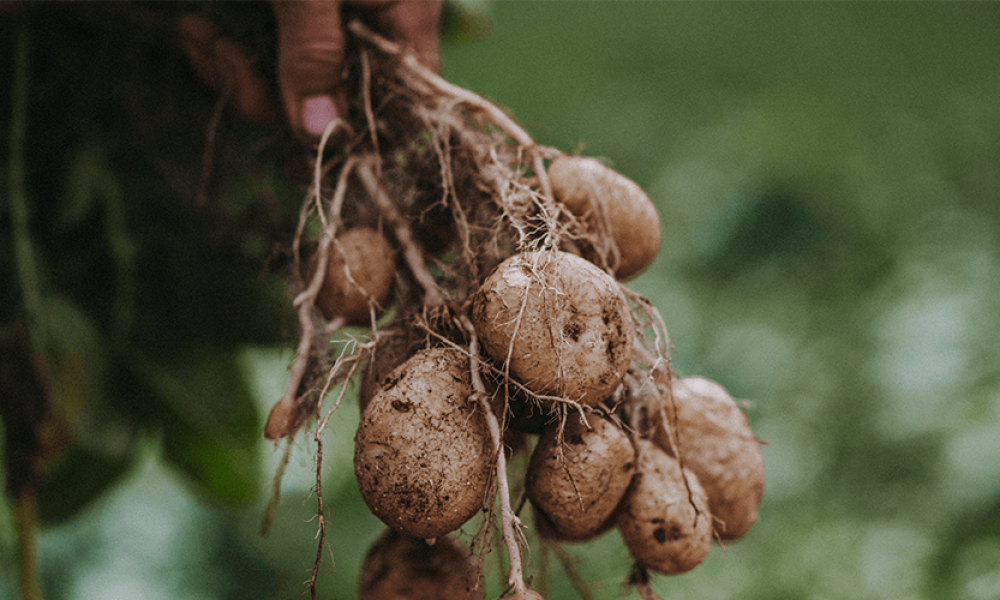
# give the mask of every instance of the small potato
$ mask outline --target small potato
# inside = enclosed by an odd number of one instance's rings
[[[485,351],[497,362],[509,362],[510,373],[532,391],[541,395],[558,396],[594,406],[612,394],[620,383],[630,364],[634,332],[627,301],[616,281],[591,263],[575,255],[558,251],[538,251],[519,254],[505,260],[488,276],[474,297],[471,318]]]
[[[658,211],[644,191],[634,182],[595,159],[578,156],[560,156],[550,163],[548,173],[555,199],[566,206],[569,212],[582,219],[591,234],[608,236],[617,250],[617,255],[602,248],[589,247],[584,256],[600,265],[606,260],[619,280],[629,279],[646,269],[658,253],[662,235]],[[601,260],[601,253],[608,254]]]
[[[758,518],[757,510],[764,490],[764,466],[760,444],[751,429],[746,415],[722,386],[708,379],[697,377],[674,379],[672,385],[673,397],[676,408],[677,446],[684,465],[695,473],[707,493],[710,510],[715,518],[717,534],[721,540],[730,541],[743,537]],[[654,427],[653,441],[666,451],[672,452],[668,432],[673,431],[673,408],[667,402]]]
[[[636,475],[617,512],[617,525],[624,541],[633,557],[645,567],[666,574],[677,574],[689,571],[702,562],[711,547],[712,535],[712,517],[708,511],[705,493],[696,476],[687,469],[683,475],[678,461],[647,440],[640,439],[636,448],[638,458]]]
[[[418,352],[394,371],[364,410],[355,438],[354,467],[362,496],[372,513],[393,529],[415,538],[437,538],[460,527],[483,506],[492,480],[493,468],[493,447],[486,419],[473,397],[468,356],[455,349],[426,349]]]
[[[598,535],[611,525],[609,521],[630,483],[635,469],[635,453],[630,439],[620,428],[604,418],[592,414],[585,423],[580,415],[573,413],[568,417],[561,435],[557,424],[549,426],[541,436],[530,460],[526,476],[526,492],[533,505],[543,514],[551,528],[555,538],[567,541],[585,541]]]
[[[481,600],[485,594],[484,578],[478,561],[465,546],[451,536],[439,537],[432,546],[423,540],[403,535],[388,528],[374,543],[368,552],[362,565],[359,586],[359,600]]]
[[[315,304],[329,321],[342,316],[348,325],[364,325],[370,322],[369,299],[383,309],[390,299],[396,276],[393,247],[377,230],[364,227],[356,227],[339,234],[330,248],[324,282],[317,294]],[[318,257],[314,253],[308,262],[307,271],[311,276],[318,263]]]

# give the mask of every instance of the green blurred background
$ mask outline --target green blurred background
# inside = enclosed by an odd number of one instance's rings
[[[745,540],[714,550],[693,573],[654,580],[663,598],[1000,599],[1000,3],[784,3],[494,2],[451,7],[444,49],[443,76],[507,107],[545,144],[602,158],[646,188],[662,214],[664,246],[651,269],[629,284],[658,306],[670,330],[678,372],[714,378],[748,403],[749,421],[763,440],[767,483],[759,520]],[[261,145],[268,135],[226,120],[232,146],[219,149],[228,178],[213,187],[209,208],[155,201],[197,189],[205,120],[161,110],[168,136],[152,131],[125,140],[112,105],[155,102],[123,92],[115,39],[60,38],[98,52],[76,56],[78,75],[52,82],[53,36],[82,21],[84,31],[116,32],[95,7],[34,28],[32,38],[33,102],[28,121],[28,193],[38,203],[32,214],[46,318],[52,324],[60,398],[86,397],[73,447],[52,470],[41,497],[40,571],[50,599],[299,598],[315,557],[312,443],[297,441],[272,533],[262,538],[257,530],[280,453],[258,435],[268,409],[283,391],[293,338],[279,279],[258,273],[271,252],[270,229],[257,227],[259,197],[280,213],[302,199]],[[359,561],[382,527],[360,501],[350,462],[357,408],[351,401],[332,416],[325,447],[324,487],[335,572],[320,573],[321,598],[354,599]],[[637,598],[623,586],[630,560],[616,532],[593,543],[568,546],[595,598]],[[173,58],[149,55],[169,66],[145,94],[165,88],[201,101],[201,117],[211,112],[211,98]],[[0,510],[0,598],[16,598],[14,524],[9,501]],[[1,204],[3,277],[13,274],[10,210]],[[579,597],[553,558],[550,600]],[[192,298],[221,297],[225,310],[187,314]],[[18,287],[5,285],[0,307],[18,307]],[[158,151],[133,157],[128,150],[144,140],[156,140]],[[501,577],[494,553],[486,560],[492,591]],[[240,226],[236,241],[219,239],[220,223]],[[7,24],[2,52],[12,56],[16,29]],[[45,109],[69,113],[47,129]],[[103,281],[106,300],[96,301],[88,286]],[[4,98],[4,139],[10,130],[9,98]],[[283,315],[284,322],[261,323],[260,315]],[[163,172],[180,173],[172,189]]]

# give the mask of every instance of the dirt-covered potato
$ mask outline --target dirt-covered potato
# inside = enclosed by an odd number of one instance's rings
[[[657,209],[642,189],[634,182],[595,159],[578,156],[560,156],[550,163],[548,172],[553,194],[572,213],[583,221],[592,235],[606,237],[602,242],[611,242],[606,250],[599,244],[588,244],[586,257],[601,265],[599,257],[602,253],[618,279],[625,280],[638,274],[650,265],[658,252],[661,240],[660,218]]]
[[[526,476],[526,492],[533,505],[542,513],[556,538],[566,541],[585,541],[603,532],[611,525],[610,519],[631,481],[635,468],[635,453],[629,437],[614,423],[595,415],[590,415],[586,423],[578,413],[570,413],[560,436],[558,423],[549,426],[541,436],[531,457]]]
[[[400,327],[379,330],[376,342],[371,350],[362,375],[358,394],[360,409],[362,413],[372,398],[388,380],[388,376],[399,366],[419,350],[424,342],[424,337],[411,329]]]
[[[376,306],[384,308],[389,300],[394,286],[396,274],[393,248],[385,238],[373,228],[357,227],[340,233],[331,245],[323,284],[316,297],[315,304],[329,321],[342,316],[348,325],[364,325],[370,322],[369,298],[375,302]],[[307,271],[311,277],[316,268],[318,256],[313,254],[308,261]]]
[[[459,351],[451,349],[426,349],[418,352],[394,371],[364,410],[355,438],[354,466],[361,493],[371,512],[395,530],[416,538],[436,538],[461,526],[484,504],[492,478],[493,446],[485,417],[472,396],[468,357]]]
[[[710,510],[714,516],[717,535],[723,540],[736,540],[745,535],[758,517],[757,511],[763,493],[765,477],[763,460],[760,444],[751,429],[746,415],[723,387],[717,383],[701,377],[674,379],[672,386],[676,416],[677,446],[684,465],[695,473],[707,493]],[[673,431],[674,415],[670,402],[664,402],[664,411],[655,424],[653,439],[661,448],[671,452],[669,432]]]
[[[486,279],[474,297],[471,318],[485,350],[494,360],[503,363],[509,361],[510,372],[527,387],[537,394],[563,397],[593,406],[608,397],[620,383],[630,364],[634,332],[627,301],[616,281],[591,263],[577,256],[559,251],[536,251],[516,255],[501,263]]]
[[[479,562],[465,546],[451,536],[444,536],[436,540],[434,544],[428,544],[423,540],[403,535],[389,528],[380,536],[368,551],[361,568],[359,587],[359,600],[481,600],[486,592]]]
[[[637,471],[617,513],[617,525],[624,541],[633,557],[641,564],[649,569],[667,574],[676,574],[689,571],[702,562],[711,547],[712,535],[712,517],[708,511],[705,493],[696,476],[689,470],[682,472],[678,462],[650,441],[639,439],[637,445]]]

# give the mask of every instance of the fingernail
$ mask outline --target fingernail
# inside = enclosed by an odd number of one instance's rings
[[[304,129],[308,132],[318,136],[322,135],[330,122],[337,121],[338,117],[332,98],[325,96],[314,96],[305,99],[302,104],[302,124]]]

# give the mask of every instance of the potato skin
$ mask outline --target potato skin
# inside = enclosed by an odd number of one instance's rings
[[[364,325],[370,323],[369,296],[383,309],[390,299],[395,283],[394,249],[378,231],[365,227],[357,227],[345,231],[336,237],[336,243],[331,244],[324,282],[317,294],[315,304],[328,320],[343,316],[347,325]],[[315,271],[318,259],[315,254],[309,259],[307,271],[310,275]]]
[[[672,386],[678,434],[677,443],[683,464],[697,475],[708,496],[709,508],[715,518],[717,534],[722,541],[734,541],[744,536],[758,517],[757,511],[764,489],[764,465],[760,444],[751,429],[746,415],[722,386],[706,378],[690,377],[673,380]],[[658,419],[654,427],[653,440],[662,448],[669,451],[671,446],[668,431],[673,429],[672,407],[667,403],[664,414],[670,423]]]
[[[359,584],[359,600],[481,600],[485,594],[484,578],[478,561],[465,546],[451,536],[443,536],[430,545],[423,540],[403,535],[389,528],[377,539],[369,550],[362,565]]]
[[[617,513],[617,525],[628,549],[636,560],[645,567],[666,574],[677,574],[689,571],[702,562],[711,547],[712,535],[712,517],[708,511],[705,493],[696,476],[688,469],[683,474],[678,462],[650,441],[640,438],[636,444],[637,457],[637,471]]]
[[[381,329],[378,333],[376,342],[370,353],[362,375],[358,395],[360,409],[362,413],[374,396],[388,380],[389,375],[405,361],[423,347],[424,341],[423,336],[409,328],[398,327]]]
[[[415,538],[435,538],[457,529],[482,507],[489,489],[493,472],[493,447],[485,417],[472,395],[468,359],[462,352],[452,349],[426,349],[418,352],[394,371],[364,410],[355,438],[355,472],[362,495],[371,512],[393,529]]]
[[[642,189],[635,182],[593,158],[578,156],[560,156],[552,161],[548,170],[552,190],[556,200],[564,204],[571,213],[584,220],[592,233],[607,231],[618,248],[618,265],[610,265],[619,280],[626,280],[639,274],[651,264],[659,250],[662,234],[659,214],[655,206]],[[595,249],[591,248],[584,255],[597,264],[602,264]]]
[[[585,541],[598,535],[609,527],[612,515],[628,488],[635,470],[635,453],[629,437],[618,427],[609,421],[592,414],[585,423],[579,414],[573,413],[567,419],[564,429],[560,437],[558,424],[550,425],[541,435],[530,460],[526,476],[526,492],[533,505],[543,514],[551,528],[555,538],[565,541]]]
[[[634,331],[629,309],[624,295],[613,278],[583,258],[560,251],[538,251],[519,254],[505,260],[488,276],[474,297],[471,318],[484,349],[493,359],[501,363],[509,359],[510,372],[523,384],[537,394],[564,397],[593,407],[607,398],[619,385],[631,362]]]

